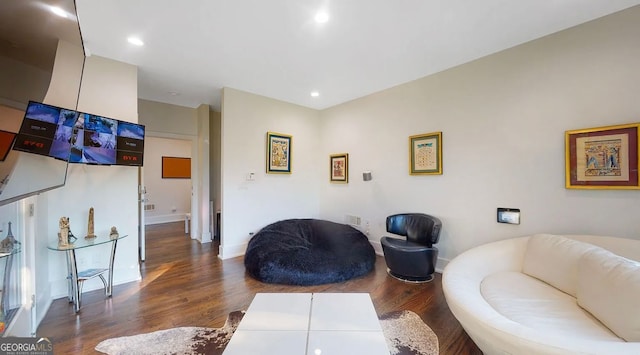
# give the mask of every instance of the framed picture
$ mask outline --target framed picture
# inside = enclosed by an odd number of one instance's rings
[[[566,188],[575,189],[640,189],[640,184],[638,173],[639,157],[638,153],[639,149],[638,133],[640,123],[629,124],[565,131],[565,159],[566,169],[565,174]]]
[[[335,183],[348,183],[348,170],[349,172],[348,163],[348,153],[341,153],[341,154],[330,155],[330,182]]]
[[[409,136],[409,155],[409,170],[410,175],[431,175],[442,174],[442,132],[435,132],[431,133]]]
[[[271,132],[267,132],[267,152],[266,173],[280,173],[291,174],[291,160],[292,136]]]
[[[187,179],[191,178],[191,158],[185,157],[176,157],[162,156],[162,178],[165,179],[170,178],[183,179]]]
[[[1,130],[0,131],[0,161],[4,161],[5,160],[13,145],[17,134],[12,132]]]

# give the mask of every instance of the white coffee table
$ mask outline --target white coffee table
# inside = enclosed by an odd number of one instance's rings
[[[257,293],[224,352],[225,355],[267,354],[297,355],[308,354],[312,355],[347,354],[389,355],[387,344],[369,294],[362,293]]]

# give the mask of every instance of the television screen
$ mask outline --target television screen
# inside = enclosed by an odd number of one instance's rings
[[[66,161],[68,160],[71,147],[72,129],[78,118],[78,112],[46,104],[30,101],[27,107],[24,118],[16,139],[13,149],[15,150],[49,156]]]
[[[52,157],[73,163],[80,163],[102,165],[115,165],[142,166],[143,162],[145,127],[141,125],[101,116],[76,111],[36,102],[30,102],[28,106],[19,132],[13,145],[13,149]]]
[[[117,140],[117,153],[116,164],[120,165],[141,166],[143,165],[143,158],[144,144],[145,128],[143,125],[120,121],[118,125]]]
[[[117,120],[80,112],[80,116],[73,130],[73,144],[70,155],[69,162],[74,163],[81,163],[103,165],[110,165],[115,164],[115,152],[117,125]]]
[[[106,165],[142,166],[143,158],[145,127],[141,125],[81,112],[73,131],[73,142],[69,162],[74,163],[80,163]]]

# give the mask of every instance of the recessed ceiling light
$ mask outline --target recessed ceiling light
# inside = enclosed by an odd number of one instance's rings
[[[169,93],[168,91],[169,95],[173,96],[177,96],[181,94],[180,93],[175,91],[169,91]]]
[[[136,37],[130,37],[127,39],[129,43],[138,46],[143,46],[144,44],[144,42],[140,39]]]
[[[321,11],[315,15],[314,19],[316,22],[317,23],[321,23],[319,24],[325,23],[329,20],[329,16],[328,13]]]
[[[320,95],[318,91],[312,91],[310,94],[311,97],[318,97]]]
[[[51,6],[50,9],[50,11],[59,16],[65,18],[69,17],[68,16],[67,12],[62,9],[62,8],[55,6]]]

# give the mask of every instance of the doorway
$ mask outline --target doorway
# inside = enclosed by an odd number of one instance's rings
[[[139,211],[140,261],[145,261],[147,255],[146,251],[147,245],[145,227],[150,225],[177,222],[185,223],[185,221],[193,222],[192,212],[193,200],[193,188],[198,182],[199,177],[193,173],[193,166],[191,176],[176,178],[163,177],[163,157],[184,158],[191,159],[194,155],[195,137],[174,135],[159,135],[148,134],[145,141],[144,167],[140,169],[139,178]],[[195,240],[197,230],[191,226],[184,228],[185,236]]]

